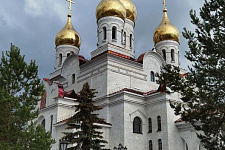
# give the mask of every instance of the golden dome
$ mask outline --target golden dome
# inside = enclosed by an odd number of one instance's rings
[[[62,30],[58,33],[55,39],[55,44],[56,46],[63,45],[72,45],[78,47],[76,48],[80,48],[81,42],[80,36],[79,36],[78,32],[74,29],[72,24],[71,21],[71,15],[68,15],[68,19],[66,24]]]
[[[167,10],[164,5],[164,11],[163,9],[164,15],[164,16],[162,20],[162,21],[158,27],[155,31],[154,35],[153,40],[155,44],[161,41],[166,40],[171,40],[175,41],[179,43],[179,31],[169,20],[167,14]]]
[[[96,12],[96,16],[97,20],[98,20],[103,17],[110,16],[114,16],[119,17],[124,20],[125,20],[126,14],[126,10],[123,4],[118,0],[102,0],[97,7]]]
[[[121,1],[126,9],[126,18],[132,20],[134,23],[136,21],[137,15],[137,10],[135,4],[131,1],[133,0],[118,0]]]

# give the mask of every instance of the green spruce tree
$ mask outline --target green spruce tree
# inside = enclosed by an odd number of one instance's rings
[[[76,110],[75,109],[76,114],[67,121],[67,125],[68,125],[67,129],[76,129],[75,132],[64,133],[67,135],[64,138],[71,144],[75,144],[76,146],[69,149],[74,150],[80,149],[83,150],[91,150],[89,149],[97,150],[101,150],[105,148],[104,143],[107,143],[103,138],[101,134],[103,133],[98,130],[102,128],[101,127],[94,124],[95,123],[105,123],[104,119],[99,118],[97,114],[95,112],[102,109],[100,106],[95,106],[94,104],[93,97],[94,99],[96,93],[94,89],[90,89],[89,85],[90,84],[86,83],[83,86],[83,88],[76,97],[77,101],[80,104],[75,106]]]
[[[43,91],[43,86],[40,81],[37,74],[38,72],[38,68],[33,60],[28,65],[24,60],[24,56],[20,56],[20,49],[17,47],[11,44],[10,51],[2,52],[2,57],[0,63],[0,150],[37,150],[43,149],[44,150],[49,150],[53,141],[51,137],[50,133],[46,133],[42,126],[37,126],[33,120],[38,116],[38,112],[36,108],[37,103]]]
[[[181,68],[168,65],[164,68],[164,70],[160,76],[159,81],[165,83],[172,91],[181,93],[183,102],[187,102],[188,108],[184,108],[181,104],[171,106],[175,109],[175,114],[182,116],[182,120],[191,123],[195,129],[203,133],[198,135],[206,149],[213,150],[221,150],[225,149],[225,137],[224,133],[225,121],[225,0],[205,0],[204,6],[200,10],[200,16],[198,17],[195,11],[191,10],[190,12],[191,22],[196,26],[195,33],[184,29],[183,35],[188,41],[190,51],[187,51],[185,57],[193,64],[189,68],[188,76],[183,77],[179,74]]]

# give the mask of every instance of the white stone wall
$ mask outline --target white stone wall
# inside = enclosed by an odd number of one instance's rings
[[[135,54],[134,47],[134,36],[135,38],[134,33],[134,22],[126,18],[124,26],[124,31],[123,35],[126,31],[126,40],[122,40],[127,42],[124,43],[124,48],[129,50],[129,52],[130,50],[134,58],[134,52]],[[133,36],[130,36],[131,35]]]
[[[98,47],[100,47],[108,43],[112,43],[118,46],[122,47],[122,42],[121,44],[122,38],[121,40],[122,34],[121,32],[124,27],[124,20],[120,19],[122,18],[111,16],[106,16],[108,17],[104,17],[98,20],[98,26],[97,30],[98,34]],[[116,27],[117,30],[116,35],[116,39],[112,39],[112,28],[115,27]],[[106,39],[104,39],[103,32],[103,27],[106,27]]]
[[[179,117],[174,115],[174,111],[170,108],[169,100],[175,101],[179,101],[179,94],[168,95],[165,93],[157,93],[150,95],[141,95],[119,90],[127,88],[142,92],[145,92],[158,89],[159,85],[150,80],[150,71],[154,71],[156,73],[160,73],[160,70],[163,64],[170,62],[165,62],[160,54],[156,52],[150,51],[145,54],[143,61],[143,65],[134,61],[119,57],[112,54],[103,54],[81,66],[79,66],[79,61],[77,55],[72,55],[65,59],[62,68],[51,76],[57,76],[57,79],[64,86],[64,90],[67,91],[73,90],[77,93],[81,90],[84,83],[88,82],[90,86],[98,92],[96,99],[96,104],[102,106],[102,110],[98,111],[100,117],[105,119],[107,123],[112,124],[103,126],[103,137],[110,143],[106,146],[111,149],[121,143],[126,146],[130,150],[147,150],[149,146],[148,143],[151,139],[153,143],[153,149],[158,149],[158,139],[162,139],[163,146],[163,150],[179,150],[184,149],[185,142],[189,144],[196,141],[188,140],[190,133],[181,133],[181,132],[174,123]],[[47,101],[46,109],[41,111],[39,120],[39,124],[43,118],[46,118],[46,126],[48,126],[49,128],[50,114],[54,114],[54,123],[58,122],[74,114],[74,108],[72,107],[75,103],[68,99],[56,98],[58,93],[58,84],[54,83],[49,87],[46,81]],[[53,145],[52,149],[57,149],[59,144],[58,141],[63,136],[62,132],[65,128],[65,125],[55,125],[53,129],[52,135],[56,140],[57,143]],[[142,121],[142,134],[133,133],[133,121],[136,116],[140,117]],[[169,41],[163,41],[163,43],[157,45],[158,52],[167,46],[168,52],[172,45],[172,47],[176,46],[176,43],[166,43]],[[162,121],[162,131],[157,131],[157,116],[160,116]],[[152,118],[152,133],[148,133],[148,118]],[[71,74],[76,74],[76,82],[72,84]],[[132,28],[132,24],[127,24],[127,28]],[[119,53],[121,47],[117,48]]]
[[[68,55],[72,52],[77,55],[79,54],[79,49],[77,47],[70,45],[59,45],[61,46],[57,46],[56,49],[56,59],[55,66],[55,70],[57,70],[62,67],[63,64]],[[62,57],[61,59],[60,57],[60,53]]]
[[[175,41],[169,40],[163,40],[165,41],[158,42],[155,46],[157,52],[162,56],[163,56],[162,50],[165,50],[166,54],[166,60],[165,60],[167,64],[172,64],[170,65],[178,66],[180,65],[179,60],[179,43]],[[174,61],[172,61],[171,54],[171,50],[173,49],[174,51]]]

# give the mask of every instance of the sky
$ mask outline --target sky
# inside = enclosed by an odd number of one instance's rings
[[[0,51],[10,50],[10,43],[12,43],[21,49],[21,54],[25,56],[25,61],[35,60],[39,68],[39,78],[47,77],[48,79],[50,73],[54,71],[55,57],[56,52],[55,49],[55,39],[56,35],[64,26],[66,24],[69,4],[66,0],[0,0]],[[163,15],[163,0],[133,0],[137,8],[138,13],[134,33],[135,39],[134,46],[136,59],[141,54],[153,48],[154,47],[153,36],[155,30],[161,22]],[[75,4],[72,7],[72,22],[74,27],[81,37],[82,42],[80,52],[85,58],[90,59],[90,52],[97,49],[96,42],[97,44],[97,27],[95,13],[97,5],[99,4],[101,0],[74,0]],[[190,22],[189,11],[192,9],[199,12],[199,8],[203,6],[204,0],[166,0],[168,12],[168,16],[171,22],[177,27],[180,32],[180,59],[181,67],[187,69],[187,66],[191,64],[184,58],[185,51],[188,51],[187,40],[182,37],[183,28],[185,27],[193,32],[195,27]]]

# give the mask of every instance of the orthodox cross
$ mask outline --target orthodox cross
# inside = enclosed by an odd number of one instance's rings
[[[71,14],[72,8],[72,4],[74,4],[76,3],[72,1],[74,0],[65,0],[69,2],[69,7],[68,8],[69,10],[69,14]]]
[[[168,10],[166,8],[166,2],[167,1],[163,0],[164,7],[164,11]]]

